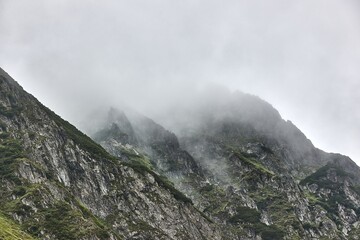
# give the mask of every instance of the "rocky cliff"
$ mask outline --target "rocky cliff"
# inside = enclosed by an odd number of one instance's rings
[[[347,157],[337,154],[328,154],[314,147],[301,131],[289,121],[284,121],[272,106],[256,97],[241,93],[234,94],[214,101],[204,101],[191,109],[177,110],[175,123],[170,124],[176,135],[157,124],[152,120],[138,114],[121,112],[113,109],[107,118],[103,127],[95,136],[96,140],[112,154],[121,156],[122,152],[130,151],[147,156],[147,164],[156,171],[167,176],[172,182],[194,202],[195,206],[217,224],[221,230],[223,239],[356,239],[359,228],[359,168]],[[130,144],[112,135],[114,126],[123,134],[130,134],[137,139],[136,143]],[[131,128],[121,129],[122,122],[125,118]],[[121,117],[114,118],[114,111]]]
[[[256,97],[241,93],[205,98],[187,109],[175,108],[170,116],[174,118],[171,124],[165,124],[169,130],[147,117],[133,111],[120,111],[112,108],[104,117],[103,125],[96,129],[93,137],[101,146],[44,106],[24,90],[0,68],[0,238],[8,239],[228,239],[358,239],[360,232],[360,169],[352,160],[339,154],[328,154],[316,148],[292,122],[283,120],[278,112],[269,104]]]
[[[164,177],[160,176],[144,165],[128,163],[110,155],[101,147],[69,123],[62,119],[27,93],[4,71],[0,69],[0,198],[1,224],[6,223],[16,226],[13,231],[26,232],[27,236],[42,239],[217,239],[221,238],[216,226],[192,205],[191,201],[180,192]],[[1,227],[0,236],[16,236],[6,228]],[[123,157],[129,159],[138,159],[142,157],[129,153]]]

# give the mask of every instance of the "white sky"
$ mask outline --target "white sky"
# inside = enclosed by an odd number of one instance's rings
[[[295,123],[318,148],[348,155],[360,165],[360,111],[358,107],[360,100],[360,3],[355,0],[217,0],[151,0],[105,1],[76,0],[0,0],[0,66],[43,103],[71,122],[77,124],[94,108],[125,102],[150,113],[152,108],[160,108],[171,102],[180,101],[189,92],[208,83],[220,83],[233,90],[237,89],[260,96],[278,109],[283,117]]]

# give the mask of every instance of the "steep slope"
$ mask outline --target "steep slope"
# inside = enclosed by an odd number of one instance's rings
[[[220,235],[214,226],[193,207],[188,199],[179,192],[165,179],[141,164],[130,166],[119,159],[111,156],[102,148],[67,122],[45,107],[20,87],[10,76],[0,69],[0,209],[1,213],[17,222],[22,230],[40,239],[220,239]],[[129,153],[128,158],[133,157]]]
[[[247,143],[260,143],[274,150],[278,156],[282,156],[281,166],[272,165],[275,167],[285,168],[294,175],[301,177],[313,171],[327,162],[328,155],[314,147],[310,140],[294,125],[289,121],[284,121],[276,109],[266,102],[257,97],[239,92],[229,93],[225,95],[221,95],[211,92],[199,97],[200,99],[191,106],[175,107],[171,110],[175,120],[168,120],[165,124],[170,130],[174,131],[179,138],[181,145],[186,145],[187,139],[194,141],[198,138],[203,141],[205,136],[213,139],[214,141],[235,143],[245,150]],[[165,120],[170,118],[163,117]]]
[[[199,181],[206,181],[203,177],[202,173],[197,164],[189,153],[181,149],[177,138],[174,133],[167,130],[152,120],[134,111],[128,110],[126,114],[122,111],[111,108],[105,119],[103,128],[94,134],[93,138],[107,150],[111,154],[119,157],[128,162],[134,159],[127,159],[126,155],[130,153],[136,156],[143,155],[146,160],[144,164],[161,174],[165,175],[179,188],[186,192],[192,191],[192,187],[186,184],[189,179],[195,178]],[[129,142],[127,138],[135,139],[137,140]]]
[[[358,202],[360,198],[356,191],[360,174],[359,168],[349,159],[341,155],[329,154],[315,148],[309,140],[292,123],[282,120],[278,112],[267,103],[255,97],[239,93],[227,98],[203,103],[191,109],[172,111],[176,123],[170,124],[177,133],[180,139],[149,119],[120,112],[121,118],[108,118],[104,127],[98,134],[97,140],[111,153],[118,156],[130,149],[138,154],[147,154],[147,164],[154,169],[167,175],[171,181],[193,201],[198,208],[220,226],[223,231],[225,239],[254,239],[258,238],[267,239],[347,239],[357,235],[359,228]],[[308,179],[315,181],[323,181],[318,172],[325,166],[339,166],[346,177],[337,188],[321,190],[329,192],[326,196],[316,192],[317,188]],[[120,127],[124,118],[131,127],[138,142],[127,146],[115,133],[127,131]],[[184,162],[179,163],[178,152],[185,152],[191,157],[192,167],[188,168]],[[329,200],[325,197],[329,195],[334,196]],[[112,129],[116,125],[116,131]]]
[[[329,154],[315,148],[302,132],[289,121],[284,121],[273,107],[259,98],[241,93],[235,93],[220,100],[220,103],[204,103],[212,106],[210,111],[202,104],[194,109],[195,122],[203,122],[194,128],[189,127],[186,119],[178,124],[176,129],[180,137],[180,145],[191,154],[202,169],[206,169],[215,176],[214,185],[231,187],[238,190],[243,198],[248,197],[252,200],[245,202],[241,205],[252,206],[260,212],[260,220],[264,223],[272,223],[291,238],[314,238],[327,237],[332,239],[349,237],[348,233],[358,231],[359,214],[353,214],[351,218],[341,217],[343,211],[353,212],[357,209],[359,197],[353,189],[359,184],[360,169],[349,158],[336,154]],[[342,188],[348,194],[333,201],[333,206],[338,209],[332,212],[319,202],[314,205],[312,197],[303,186],[306,181],[299,185],[297,181],[304,178],[326,164],[340,168],[347,180]],[[229,204],[220,213],[229,215],[229,220],[233,219],[231,205],[236,206],[230,199]],[[211,215],[219,216],[218,209],[210,211]],[[217,207],[219,201],[214,204],[210,203],[207,208]],[[334,188],[330,193],[338,197],[338,195]],[[321,224],[314,224],[316,218]],[[235,215],[241,217],[241,211]],[[337,222],[337,217],[342,219]]]
[[[354,165],[350,172],[348,166],[354,164],[350,159],[346,159],[340,155],[336,155],[332,160],[332,161],[301,181],[301,185],[303,185],[309,200],[312,207],[321,206],[327,211],[327,216],[335,222],[340,230],[351,239],[357,239],[359,229],[356,228],[359,224],[360,206],[360,191],[358,179],[360,175],[355,175],[351,174],[357,169]],[[310,227],[315,228],[322,223],[314,219],[314,224]],[[355,228],[358,230],[351,231]]]
[[[17,224],[15,224],[11,221],[2,216],[0,216],[0,239],[5,240],[33,240],[34,238],[27,234],[22,231],[21,230]]]

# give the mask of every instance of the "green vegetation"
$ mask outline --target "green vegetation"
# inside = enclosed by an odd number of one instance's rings
[[[327,164],[319,169],[314,173],[307,177],[301,181],[300,182],[301,185],[312,184],[316,184],[321,188],[327,188],[336,190],[336,187],[333,182],[327,179],[327,174],[329,170],[332,170],[336,171],[337,176],[344,177],[349,176],[349,174],[347,173],[342,169],[332,164]]]
[[[11,108],[7,108],[4,106],[0,104],[0,115],[2,115],[9,118],[12,118],[17,115],[21,113],[22,108],[17,106],[12,106]]]
[[[239,207],[236,209],[237,215],[236,213],[233,217],[229,218],[229,222],[232,224],[236,224],[240,223],[248,228],[254,230],[256,234],[260,234],[262,238],[262,239],[267,240],[277,239],[281,239],[285,236],[284,231],[279,228],[275,225],[272,225],[268,226],[260,222],[260,214],[257,210],[249,208],[250,207]]]
[[[152,171],[154,170],[154,168],[149,158],[145,156],[142,154],[136,154],[134,150],[123,147],[121,147],[121,152],[129,161],[131,163],[135,165],[143,166]]]
[[[159,175],[153,172],[153,174],[152,174],[156,182],[161,186],[168,190],[174,197],[176,199],[185,203],[189,204],[193,204],[191,199],[190,199],[187,197],[181,192],[174,187],[173,183],[168,180],[165,176],[161,175]]]
[[[43,227],[48,231],[55,235],[59,240],[75,240],[85,236],[94,235],[104,239],[109,237],[108,233],[103,229],[93,224],[88,218],[90,216],[85,216],[81,211],[73,209],[69,204],[65,202],[60,201],[50,208],[41,210],[44,216],[42,224],[37,226],[39,228]]]
[[[35,169],[42,171],[41,167],[26,158],[20,142],[8,136],[4,138],[0,139],[0,172],[1,180],[8,180],[11,184],[11,190],[4,186],[0,188],[0,193],[2,197],[0,200],[0,209],[2,209],[3,213],[9,216],[13,214],[23,217],[21,228],[18,233],[11,230],[12,224],[0,215],[0,239],[33,239],[20,231],[28,232],[33,236],[40,236],[40,230],[55,235],[57,239],[78,239],[84,236],[97,236],[103,239],[108,238],[108,234],[103,224],[88,211],[86,212],[84,207],[77,204],[77,208],[73,207],[74,203],[59,201],[54,204],[44,200],[45,196],[50,194],[46,187],[39,184],[30,184],[25,181],[20,180],[16,173],[20,163],[25,162]],[[24,204],[24,200],[32,202],[37,208],[36,212],[28,205]],[[17,196],[12,201],[12,196]],[[43,205],[47,202],[46,206]]]
[[[6,131],[7,127],[5,123],[4,122],[0,120],[0,130],[2,131]]]
[[[24,157],[24,153],[22,148],[20,144],[17,140],[9,138],[9,136],[5,136],[7,137],[3,139],[0,139],[0,174],[1,178],[11,180],[16,183],[19,184],[20,182],[19,178],[15,175],[15,170],[17,169],[19,162],[19,158],[20,158]]]
[[[275,225],[267,226],[268,227],[272,227],[272,229],[267,229],[265,235],[270,237],[267,239],[273,239],[269,236],[278,236],[282,235],[287,231],[286,228],[291,225],[295,229],[301,229],[301,224],[295,214],[294,208],[288,200],[286,193],[277,191],[270,186],[266,186],[259,189],[253,189],[249,194],[256,203],[259,209],[266,211]],[[265,231],[263,227],[256,225]],[[291,237],[297,238],[297,235]],[[272,238],[275,239],[281,239],[279,238]]]
[[[34,238],[29,235],[21,230],[19,226],[13,222],[7,219],[7,218],[0,214],[0,239],[5,240],[34,240]]]
[[[310,205],[314,205],[319,203],[320,200],[318,199],[316,195],[313,194],[308,191],[304,191],[304,195],[308,200],[310,204]]]
[[[312,223],[305,223],[304,222],[303,227],[305,230],[313,229],[317,229],[318,227],[318,226]]]
[[[359,197],[360,195],[360,186],[358,185],[356,186],[350,186],[350,189],[355,192]]]
[[[254,229],[257,234],[260,234],[263,240],[267,240],[282,239],[285,235],[284,231],[280,229],[276,226],[272,225],[268,226],[262,223],[258,223],[254,225]]]
[[[27,184],[27,185],[16,187],[12,194],[16,192],[20,195],[14,200],[5,202],[1,207],[4,213],[10,216],[14,213],[23,218],[21,229],[29,233],[33,236],[37,237],[41,237],[40,231],[54,235],[57,239],[66,240],[64,239],[73,240],[91,236],[97,236],[102,239],[110,238],[108,232],[109,230],[103,222],[96,217],[82,204],[78,201],[59,184],[56,185],[65,192],[65,200],[59,200],[52,202],[48,202],[50,192],[46,187],[39,184]],[[37,210],[30,206],[23,203],[24,202],[31,202]]]
[[[245,157],[241,154],[235,153],[236,156],[242,161],[253,167],[261,172],[269,175],[272,176],[274,175],[274,173],[266,168],[266,167],[254,159],[252,158],[247,158]]]
[[[328,217],[334,221],[339,225],[340,224],[338,216],[338,204],[340,204],[347,208],[352,209],[356,212],[360,211],[347,197],[343,189],[343,184],[340,182],[334,182],[328,179],[327,175],[329,171],[335,171],[338,177],[346,177],[351,176],[339,167],[334,165],[330,163],[321,168],[317,171],[311,175],[301,181],[300,184],[305,185],[316,184],[320,188],[331,189],[331,195],[326,198],[322,198],[314,195],[308,192],[305,192],[305,195],[309,201],[310,204],[315,205],[319,205],[327,211]],[[357,192],[359,188],[355,187],[350,187],[353,191]]]
[[[225,212],[225,208],[229,205],[228,199],[226,199],[226,195],[225,191],[221,188],[220,187],[209,184],[204,186],[204,187],[200,189],[200,192],[207,202],[207,206],[204,210],[204,212],[214,216],[223,214]]]
[[[256,170],[257,170],[261,173],[266,174],[270,176],[274,176],[275,174],[264,166],[264,165],[257,161],[252,154],[247,154],[249,153],[242,152],[238,149],[229,145],[225,145],[227,146],[224,146],[227,152],[229,152],[234,156],[244,163]]]
[[[236,209],[237,214],[236,214],[230,218],[229,219],[228,221],[233,224],[240,223],[252,223],[252,224],[260,222],[260,214],[257,210],[247,207],[246,207],[241,206]]]

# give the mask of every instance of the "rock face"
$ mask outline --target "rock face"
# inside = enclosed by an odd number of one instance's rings
[[[5,219],[15,221],[21,229],[36,238],[43,239],[222,239],[216,226],[203,216],[184,195],[175,189],[171,183],[145,166],[128,163],[110,155],[101,147],[70,124],[45,107],[20,87],[13,79],[0,68],[0,210]],[[142,157],[128,153],[124,155],[127,159],[136,158],[140,161]],[[122,141],[130,143],[135,139],[118,137]],[[1,227],[0,234],[5,231]]]
[[[176,135],[163,128],[152,120],[138,114],[121,112],[112,109],[103,127],[93,138],[113,155],[120,156],[128,151],[132,151],[136,154],[146,156],[149,167],[159,173],[166,175],[175,185],[181,191],[194,202],[195,206],[210,218],[218,225],[223,239],[355,239],[359,232],[359,182],[360,170],[349,158],[336,154],[329,154],[315,148],[302,132],[289,121],[284,121],[272,106],[256,97],[240,93],[236,93],[212,102],[208,100],[192,109],[178,110],[175,123],[169,124]],[[132,144],[124,142],[113,134],[117,131],[138,140]],[[125,118],[128,128],[121,129]],[[115,111],[120,117],[114,119]],[[113,131],[115,124],[117,130]]]
[[[240,93],[206,98],[190,108],[184,109],[178,108],[172,115],[176,119],[168,126],[171,132],[149,118],[131,111],[111,110],[93,137],[101,146],[44,106],[19,86],[13,79],[0,68],[0,237],[17,236],[22,239],[247,239],[359,239],[360,229],[360,170],[352,160],[339,154],[329,154],[315,148],[310,141],[290,122],[285,122],[272,106],[256,97]]]

